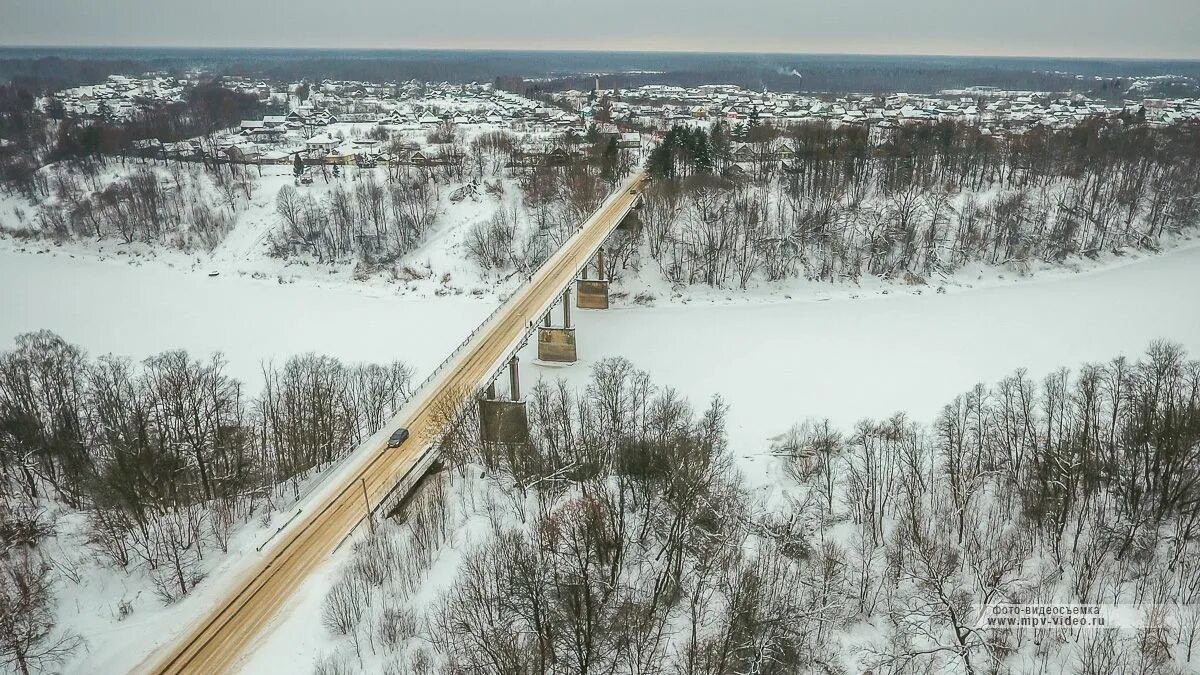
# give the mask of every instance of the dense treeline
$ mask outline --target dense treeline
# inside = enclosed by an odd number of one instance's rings
[[[0,140],[0,185],[0,191],[16,191],[29,196],[34,192],[33,183],[40,156],[49,146],[51,139],[49,125],[35,107],[35,93],[27,88],[11,84],[0,84]]]
[[[149,573],[161,598],[169,602],[189,592],[200,576],[200,561],[210,549],[226,550],[233,524],[263,504],[271,505],[312,471],[340,458],[378,428],[410,395],[411,369],[399,362],[386,366],[345,364],[335,359],[310,354],[291,358],[281,366],[264,366],[265,385],[259,394],[248,395],[243,384],[226,373],[221,355],[198,361],[183,351],[164,352],[138,364],[112,355],[91,359],[79,348],[46,331],[18,336],[15,350],[0,354],[0,475],[4,512],[53,500],[89,514],[91,543],[96,552],[122,568],[136,567]]]
[[[99,81],[109,74],[203,67],[214,73],[276,78],[288,81],[332,79],[385,82],[394,81],[506,82],[510,91],[541,87],[592,89],[595,72],[605,73],[604,86],[638,86],[649,83],[696,86],[718,82],[736,84],[755,90],[808,91],[840,93],[894,91],[929,92],[984,84],[1010,90],[1081,91],[1115,100],[1125,96],[1134,78],[1156,75],[1200,76],[1194,64],[1178,61],[1046,59],[910,56],[694,54],[690,53],[624,53],[401,50],[354,50],[350,53],[302,50],[129,50],[92,48],[85,50],[11,50],[0,61],[0,81],[16,78],[52,89]]]
[[[903,91],[925,93],[983,85],[1006,90],[1062,92],[1076,92],[1117,103],[1127,97],[1134,82],[1141,74],[1156,71],[1192,79],[1152,84],[1154,95],[1194,96],[1200,75],[1195,66],[1174,62],[1136,62],[1063,60],[1051,59],[1032,61],[1028,59],[912,56],[822,55],[756,55],[702,54],[674,55],[664,54],[651,61],[644,55],[624,67],[629,73],[612,68],[602,79],[603,88],[634,88],[653,83],[692,87],[723,83],[736,84],[753,91],[762,90],[840,94],[892,92]],[[590,91],[594,86],[593,69],[578,75],[560,75],[566,69],[560,69],[549,82],[535,81],[530,84],[546,88]],[[613,54],[613,58],[630,57],[634,55]],[[1088,76],[1076,79],[1075,73]]]
[[[10,82],[40,96],[60,89],[99,82],[111,75],[145,72],[158,69],[167,64],[134,58],[127,54],[123,57],[112,53],[106,58],[94,52],[86,57],[65,54],[74,50],[50,50],[55,53],[35,53],[43,50],[19,48],[4,48],[0,53],[0,82]]]
[[[584,391],[541,382],[528,397],[532,440],[527,446],[482,446],[470,409],[456,417],[440,447],[451,467],[404,517],[359,544],[354,558],[328,596],[323,618],[329,630],[352,639],[357,653],[326,655],[317,672],[508,673],[778,674],[814,671],[1173,673],[1193,669],[1200,624],[1200,549],[1195,530],[1200,510],[1200,363],[1189,361],[1178,347],[1156,343],[1142,359],[1084,366],[1075,376],[1062,369],[1038,384],[1021,371],[990,388],[980,386],[954,400],[929,428],[903,418],[864,421],[844,433],[819,420],[797,425],[774,446],[782,494],[767,506],[752,498],[731,464],[724,438],[725,406],[717,399],[699,416],[677,393],[658,388],[623,359],[601,361]],[[1137,630],[1110,626],[1078,632],[1072,638],[979,627],[977,605],[996,603],[1138,604],[1143,610]],[[441,545],[460,540],[454,530],[483,516],[488,526],[471,526],[472,545],[436,601],[421,591]]]
[[[739,145],[722,123],[711,130],[674,128],[650,156],[647,166],[661,179],[647,191],[647,205],[642,214],[646,250],[668,279],[678,282],[744,287],[755,278],[773,281],[794,276],[830,280],[872,275],[918,282],[974,262],[1023,265],[1036,260],[1054,261],[1128,247],[1153,248],[1161,236],[1194,227],[1200,218],[1200,125],[1180,125],[1159,129],[1116,121],[1093,120],[1062,131],[1038,130],[1001,137],[986,134],[976,127],[953,123],[904,127],[873,138],[865,128],[804,125],[784,133],[766,128],[750,129],[746,145]]]

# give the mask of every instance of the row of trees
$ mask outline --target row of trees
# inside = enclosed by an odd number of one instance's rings
[[[856,278],[864,274],[916,281],[952,271],[971,261],[1024,265],[1036,260],[1059,261],[1071,255],[1090,255],[1127,246],[1153,247],[1161,236],[1194,227],[1200,218],[1200,126],[1181,125],[1160,129],[1095,120],[1064,131],[1037,130],[1004,138],[984,135],[975,127],[949,123],[902,128],[885,137],[872,139],[865,128],[812,125],[796,127],[787,138],[769,134],[733,153],[719,124],[713,131],[677,129],[651,155],[650,169],[662,179],[646,191],[645,227],[646,251],[670,281],[743,287],[756,278],[771,281],[796,276],[825,280]]]
[[[376,429],[410,396],[411,371],[406,365],[348,365],[326,356],[295,356],[281,366],[264,366],[265,387],[256,395],[247,395],[243,384],[226,373],[220,355],[197,361],[183,351],[164,352],[137,364],[112,355],[90,360],[82,350],[45,331],[19,336],[15,350],[0,354],[0,479],[7,501],[32,505],[50,499],[87,512],[91,523],[90,538],[95,550],[120,567],[137,567],[150,573],[160,596],[168,602],[187,593],[198,579],[206,549],[226,550],[232,525],[262,503],[273,504],[289,489],[296,495],[302,478],[344,455]]]

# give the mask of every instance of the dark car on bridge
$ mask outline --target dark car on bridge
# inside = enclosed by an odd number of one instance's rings
[[[402,427],[392,433],[388,440],[387,447],[390,448],[395,448],[399,446],[409,437],[409,433],[407,429]]]

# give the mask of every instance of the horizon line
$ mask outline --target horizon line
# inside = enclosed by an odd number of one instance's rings
[[[307,46],[300,47],[252,46],[167,45],[163,44],[97,44],[81,45],[19,43],[15,44],[0,44],[0,49],[89,50],[187,50],[303,52],[336,51],[369,52],[451,52],[484,53],[491,52],[524,53],[621,54],[768,56],[779,57],[800,56],[857,57],[959,58],[1088,61],[1101,61],[1105,60],[1137,62],[1165,61],[1191,63],[1200,63],[1200,56],[1190,57],[1173,56],[1169,57],[1100,55],[1008,54],[888,52],[807,52],[677,49],[621,49],[532,47],[528,48],[496,47],[361,47]]]

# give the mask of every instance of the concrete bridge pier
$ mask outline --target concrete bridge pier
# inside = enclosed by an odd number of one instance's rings
[[[545,362],[568,363],[575,363],[577,359],[575,328],[571,326],[570,307],[570,287],[564,290],[562,298],[563,316],[563,327],[552,327],[550,312],[546,314],[543,325],[538,328],[538,359]]]
[[[584,266],[581,276],[577,281],[577,292],[576,299],[577,307],[584,309],[607,309],[609,305],[609,282],[606,278],[606,273],[604,267],[604,250],[602,246],[598,251],[596,258],[597,279],[588,279],[588,266]]]
[[[497,398],[495,382],[490,382],[483,397],[479,400],[480,432],[481,442],[488,443],[518,444],[529,442],[529,428],[526,403],[520,396],[519,367],[518,357],[514,355],[509,362],[509,399]]]

